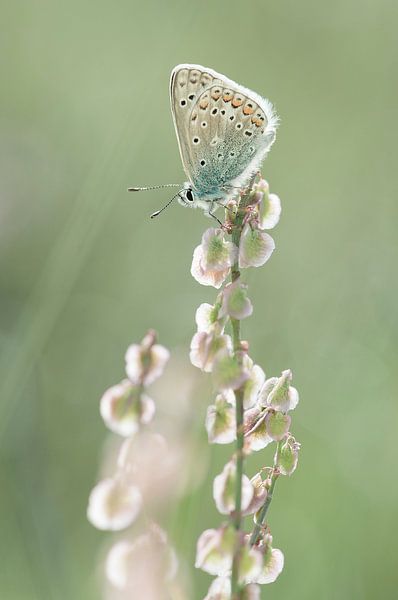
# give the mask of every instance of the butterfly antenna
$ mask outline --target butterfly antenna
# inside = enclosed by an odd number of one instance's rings
[[[144,191],[158,189],[169,187],[180,187],[180,184],[162,184],[164,185],[160,185],[145,187],[132,187],[128,188],[128,191],[136,192],[139,191]]]
[[[156,217],[162,212],[172,203],[174,199],[178,197],[179,193],[178,193],[170,199],[165,206],[151,214],[150,217],[152,219]]]

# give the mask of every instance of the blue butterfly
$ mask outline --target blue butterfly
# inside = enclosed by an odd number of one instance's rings
[[[183,167],[188,179],[183,185],[182,189],[160,210],[152,214],[152,218],[158,215],[176,198],[184,206],[203,209],[206,215],[215,217],[213,211],[220,205],[225,205],[227,200],[236,194],[236,190],[244,188],[256,173],[275,139],[278,118],[270,101],[247,89],[209,68],[191,64],[180,64],[172,70],[170,84],[170,103]],[[174,186],[173,183],[166,186],[156,186],[149,188],[129,188],[130,192],[163,187]]]

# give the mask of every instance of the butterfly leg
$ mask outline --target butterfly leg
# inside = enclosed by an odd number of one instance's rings
[[[229,218],[226,219],[224,223],[222,223],[212,211],[214,207],[215,202],[216,203],[223,208],[233,213],[233,209],[230,207],[225,205],[218,202],[218,200],[219,199],[213,200],[208,212],[204,214],[212,217],[217,221],[221,228],[229,234],[233,232],[232,231],[233,226]]]
[[[216,220],[221,227],[223,227],[223,224],[217,216],[210,211],[208,213],[209,217],[210,216]]]
[[[217,203],[217,199],[209,202],[209,207],[207,211],[205,211],[205,215],[213,218],[218,222],[221,227],[223,227],[223,224],[213,212],[215,204]]]

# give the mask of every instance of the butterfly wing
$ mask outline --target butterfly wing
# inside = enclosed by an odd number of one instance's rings
[[[192,181],[195,166],[194,162],[195,158],[192,153],[192,136],[190,130],[190,116],[198,98],[216,79],[211,69],[207,69],[199,65],[181,64],[174,68],[171,75],[170,86],[170,98],[172,114],[176,132],[183,167],[186,174],[190,181]]]
[[[185,171],[199,198],[213,198],[229,187],[240,187],[245,185],[257,170],[274,140],[277,122],[277,118],[270,102],[210,69],[195,65],[179,65],[173,70],[171,80],[171,106],[182,160]]]

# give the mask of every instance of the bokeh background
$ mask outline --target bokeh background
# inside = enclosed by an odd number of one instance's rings
[[[0,30],[0,227],[1,301],[0,420],[1,452],[0,597],[6,600],[100,599],[97,562],[110,535],[97,532],[85,519],[87,497],[99,473],[103,445],[110,438],[98,414],[98,401],[104,389],[122,378],[124,349],[153,326],[174,355],[162,398],[162,386],[156,390],[158,409],[179,419],[179,407],[185,411],[182,421],[199,448],[192,468],[193,492],[187,491],[165,520],[191,582],[190,598],[202,599],[212,578],[193,568],[196,538],[201,531],[220,522],[211,497],[211,481],[227,459],[230,447],[208,447],[202,422],[213,392],[207,377],[196,374],[187,357],[197,305],[215,298],[215,291],[198,285],[189,274],[192,252],[209,222],[198,212],[172,207],[153,223],[147,216],[169,198],[168,190],[133,196],[126,193],[127,186],[184,181],[169,108],[168,83],[171,67],[184,61],[208,65],[273,100],[282,119],[279,135],[262,172],[283,201],[283,217],[273,234],[278,247],[266,267],[246,272],[255,313],[243,326],[253,357],[271,376],[290,366],[302,399],[294,415],[293,430],[302,443],[301,464],[292,478],[280,480],[269,516],[275,545],[285,551],[285,570],[275,584],[263,587],[263,599],[352,600],[396,598],[397,590],[397,293],[397,45],[398,9],[395,0],[277,1],[258,0],[201,2],[178,1],[2,0]],[[250,459],[249,472],[270,461],[270,453]],[[188,412],[181,398],[191,377],[192,387]]]

